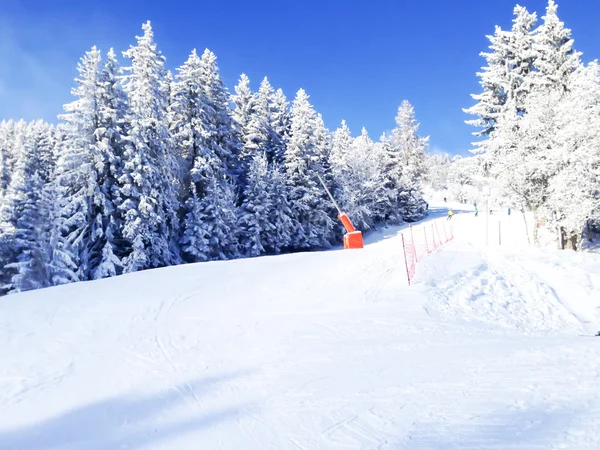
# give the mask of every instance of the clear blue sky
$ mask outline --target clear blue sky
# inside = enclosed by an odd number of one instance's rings
[[[172,69],[184,62],[192,48],[209,48],[216,53],[226,85],[232,90],[241,72],[246,72],[255,90],[265,74],[274,86],[283,88],[290,101],[299,87],[303,87],[331,130],[345,118],[356,136],[364,125],[374,139],[393,128],[396,109],[404,98],[414,104],[423,134],[431,135],[431,150],[465,154],[470,145],[472,128],[463,123],[467,117],[460,108],[472,105],[469,93],[480,92],[476,72],[484,63],[479,53],[487,48],[486,34],[492,34],[496,24],[509,28],[515,3],[511,0],[476,1],[472,0],[367,1],[345,0],[260,1],[224,0],[207,1],[191,0],[152,1],[144,0],[1,0],[0,8],[0,118],[42,118],[54,122],[64,103],[69,102],[78,58],[94,44],[105,53],[111,46],[120,52],[134,43],[144,21],[151,20],[159,47],[167,58],[168,67]],[[573,31],[576,45],[587,61],[600,58],[600,29],[596,23],[600,14],[600,0],[559,0],[559,16]],[[544,14],[545,0],[520,2],[540,17]]]

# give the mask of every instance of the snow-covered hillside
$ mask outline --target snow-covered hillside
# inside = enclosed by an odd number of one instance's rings
[[[592,337],[600,328],[600,255],[525,249],[518,245],[484,247],[483,218],[458,208],[452,224],[456,238],[419,263],[413,285],[407,286],[399,227],[368,235],[365,250],[309,253],[172,267],[0,298],[0,448],[33,450],[186,449],[315,449],[352,448],[427,449],[600,448],[600,338]],[[518,239],[507,217],[505,229],[508,244]],[[445,214],[444,207],[433,208],[429,221]]]

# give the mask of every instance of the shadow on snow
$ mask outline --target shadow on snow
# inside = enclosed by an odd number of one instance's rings
[[[176,439],[187,433],[208,429],[214,425],[238,419],[255,406],[248,404],[244,404],[226,408],[206,410],[195,398],[197,392],[206,392],[220,383],[235,378],[241,374],[230,374],[174,386],[163,392],[147,396],[119,396],[91,403],[71,410],[61,415],[37,423],[7,431],[0,430],[0,448],[5,449],[50,450],[105,450],[121,448],[136,449],[144,448],[153,442]],[[188,420],[169,422],[170,410],[189,400],[197,412]]]

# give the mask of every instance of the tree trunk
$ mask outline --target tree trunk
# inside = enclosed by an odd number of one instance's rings
[[[535,246],[539,246],[539,220],[538,211],[536,207],[533,211],[534,219],[534,223],[533,236],[534,244]]]
[[[529,231],[528,225],[525,212],[526,211],[522,210],[522,213],[525,225],[525,229],[527,238],[527,242],[529,246],[531,243]]]
[[[564,228],[563,227],[559,227],[559,235],[560,245],[559,249],[563,250],[565,249],[566,237],[566,233]]]
[[[581,236],[579,232],[571,230],[568,232],[566,232],[563,227],[563,249],[570,249],[576,251],[579,247],[580,238]]]

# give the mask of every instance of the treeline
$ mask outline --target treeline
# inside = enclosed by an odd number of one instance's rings
[[[215,54],[207,50],[200,56],[194,51],[174,75],[165,68],[165,60],[155,43],[150,23],[146,23],[136,44],[123,53],[128,65],[122,68],[112,48],[104,59],[94,46],[79,62],[73,102],[66,105],[57,127],[43,122],[5,121],[0,124],[0,294],[28,290],[82,280],[98,279],[146,269],[192,262],[227,259],[326,248],[342,240],[335,210],[317,180],[321,176],[358,227],[365,230],[377,224],[416,220],[426,214],[420,188],[427,140],[419,137],[413,107],[406,101],[400,106],[394,132],[374,143],[364,129],[361,137],[353,138],[346,124],[331,134],[301,88],[290,105],[281,89],[275,90],[265,78],[255,93],[244,74],[230,96],[220,76]]]
[[[520,210],[534,212],[534,240],[538,241],[537,229],[544,226],[556,231],[560,247],[580,248],[583,230],[590,221],[600,218],[600,67],[596,60],[585,65],[581,60],[581,53],[575,49],[570,30],[558,18],[556,1],[550,0],[539,27],[537,15],[518,5],[514,10],[514,18],[511,30],[496,29],[490,37],[490,51],[482,54],[487,64],[479,74],[483,92],[473,96],[477,103],[465,111],[478,117],[468,122],[481,129],[476,134],[483,139],[476,143],[486,174],[493,178],[507,206]]]

